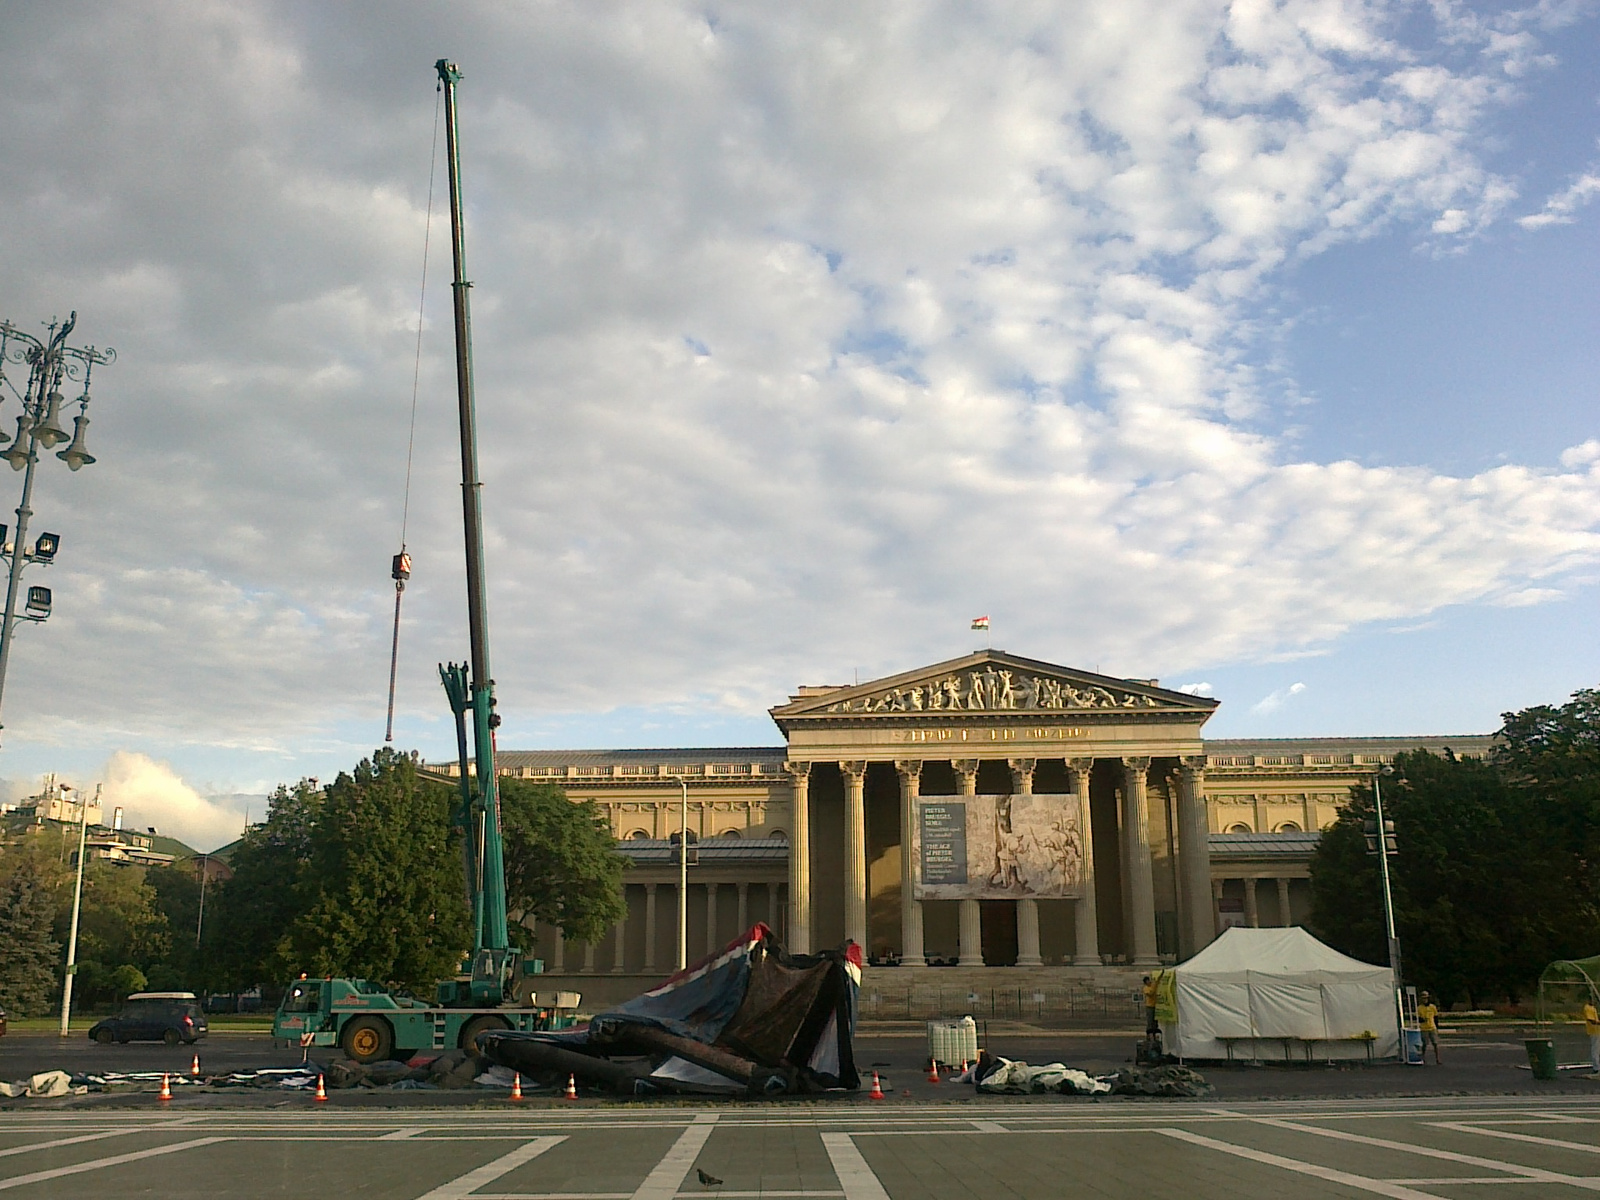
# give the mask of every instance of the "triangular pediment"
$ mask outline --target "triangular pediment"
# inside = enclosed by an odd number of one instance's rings
[[[1062,667],[990,649],[886,678],[816,694],[803,694],[770,712],[781,723],[789,718],[900,717],[926,715],[1123,712],[1209,713],[1218,705],[1216,700],[1165,689],[1146,681],[1122,679]]]

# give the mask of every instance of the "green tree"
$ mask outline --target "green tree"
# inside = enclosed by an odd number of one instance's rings
[[[145,867],[92,858],[85,864],[78,942],[78,956],[110,971],[126,963],[143,971],[151,965],[165,960],[172,947],[171,933],[165,917],[157,910],[155,889],[150,885]],[[70,894],[64,911],[58,905],[56,937],[64,942],[70,922]],[[85,1000],[104,999],[104,995],[90,995]]]
[[[616,852],[608,823],[590,800],[574,804],[559,787],[511,778],[503,779],[500,792],[505,848],[508,910],[521,913],[525,923],[534,917],[561,928],[567,936],[597,942],[625,912],[622,880],[626,862]]]
[[[186,990],[203,991],[213,986],[215,973],[210,968],[208,958],[195,943],[199,912],[200,886],[197,872],[190,863],[166,865],[148,868],[146,879],[153,892],[155,909],[162,917],[170,933],[170,948],[162,961],[149,963],[146,967],[150,988],[157,990]],[[208,908],[213,897],[208,888]]]
[[[1600,952],[1600,691],[1588,689],[1576,691],[1564,706],[1541,705],[1505,715],[1493,760],[1509,786],[1538,817],[1537,839],[1526,848],[1545,873],[1551,927],[1549,958],[1578,958]]]
[[[1572,909],[1572,857],[1559,846],[1560,807],[1543,788],[1516,786],[1497,762],[1417,751],[1396,756],[1393,775],[1383,778],[1385,816],[1394,822],[1399,851],[1390,861],[1392,890],[1406,982],[1429,988],[1449,1002],[1525,995],[1549,958],[1565,956]],[[1331,945],[1368,962],[1388,961],[1377,857],[1367,855],[1363,824],[1376,819],[1372,787],[1357,787],[1334,825],[1325,831],[1312,861],[1313,930]]]
[[[208,955],[219,985],[233,990],[281,982],[299,972],[287,935],[303,906],[302,878],[312,857],[326,794],[314,779],[303,779],[292,787],[280,786],[270,798],[266,820],[248,829],[229,857],[234,877],[208,895],[207,936]]]
[[[0,882],[0,942],[0,1007],[18,1016],[44,1015],[50,1006],[52,994],[57,985],[57,965],[60,946],[51,935],[55,903],[47,878],[31,863],[23,862]]]
[[[288,945],[301,969],[315,974],[356,976],[421,989],[454,973],[472,942],[456,831],[450,825],[451,790],[419,777],[413,757],[383,748],[329,785],[316,823],[311,855],[297,888],[300,911],[289,930]]]

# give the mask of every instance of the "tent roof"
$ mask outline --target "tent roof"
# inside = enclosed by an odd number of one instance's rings
[[[1366,963],[1339,953],[1299,927],[1277,928],[1248,928],[1235,926],[1228,929],[1206,949],[1175,969],[1180,976],[1233,975],[1245,972],[1294,975],[1316,972],[1357,976],[1388,972],[1389,968]]]
[[[1569,960],[1559,960],[1549,963],[1541,975],[1541,982],[1577,982],[1581,979],[1594,983],[1600,982],[1600,955],[1583,959]]]

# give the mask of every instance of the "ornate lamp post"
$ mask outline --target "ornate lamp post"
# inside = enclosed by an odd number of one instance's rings
[[[65,344],[77,320],[75,312],[65,322],[50,321],[45,340],[24,332],[8,321],[0,322],[0,399],[7,383],[23,403],[14,440],[0,430],[0,444],[12,443],[0,456],[25,475],[14,540],[7,543],[4,526],[0,524],[0,555],[8,562],[9,576],[4,611],[0,619],[0,698],[3,693],[13,638],[18,620],[43,621],[51,614],[52,598],[49,587],[28,587],[22,613],[17,612],[23,568],[31,563],[51,564],[61,543],[58,534],[42,533],[30,549],[27,542],[33,484],[40,448],[48,450],[69,437],[61,425],[62,385],[69,380],[82,380],[83,392],[73,401],[80,406],[70,446],[56,454],[73,472],[97,460],[86,449],[90,379],[94,365],[114,362],[115,350]],[[20,393],[4,373],[7,362],[27,365],[29,377]]]

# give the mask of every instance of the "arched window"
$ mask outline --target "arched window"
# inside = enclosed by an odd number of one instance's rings
[[[1232,833],[1249,833],[1254,832],[1248,824],[1238,823],[1229,827],[1227,832]]]
[[[737,839],[741,837],[740,832],[736,829],[730,829],[724,830],[719,836],[726,838],[730,838]]]
[[[788,836],[786,832],[780,829],[774,829],[769,832],[768,837],[777,841],[784,842],[788,842]]]
[[[1301,832],[1300,826],[1294,822],[1285,822],[1276,827],[1275,833],[1294,833]]]
[[[641,828],[634,830],[628,835],[629,839],[638,840],[647,840],[651,838],[651,834],[646,830]]]

